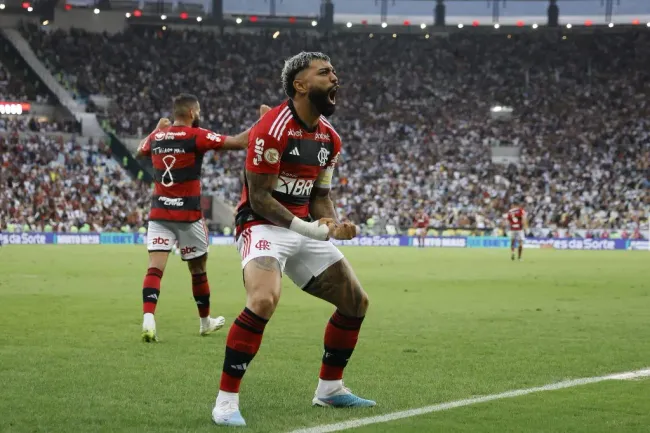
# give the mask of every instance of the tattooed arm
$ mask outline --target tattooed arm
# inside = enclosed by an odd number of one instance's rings
[[[278,175],[274,174],[261,174],[252,172],[247,170],[246,175],[248,182],[249,198],[251,206],[254,212],[280,227],[289,228],[295,216],[272,196],[272,192],[278,180]]]
[[[331,193],[329,188],[324,188],[314,187],[312,193],[310,200],[310,213],[313,219],[327,218],[331,218],[337,223],[339,222],[337,216],[334,204],[331,198]]]

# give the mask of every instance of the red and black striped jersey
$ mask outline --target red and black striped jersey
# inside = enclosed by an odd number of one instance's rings
[[[148,136],[141,150],[142,154],[151,157],[154,173],[155,183],[149,220],[156,221],[196,222],[202,218],[201,203],[201,184],[200,180],[203,157],[206,151],[221,149],[227,137],[205,129],[182,126],[172,126],[164,129],[157,129]]]
[[[507,219],[510,226],[510,230],[515,231],[520,231],[522,230],[526,214],[525,210],[521,208],[512,208],[507,214]]]
[[[310,198],[313,187],[330,188],[334,169],[341,150],[341,138],[325,117],[321,116],[316,127],[308,128],[300,119],[295,111],[292,101],[288,100],[267,113],[250,131],[246,162],[246,170],[254,173],[278,175],[278,180],[272,196],[299,218],[309,219],[309,210]],[[252,225],[272,223],[255,213],[250,205],[248,191],[248,183],[245,177],[241,199],[237,209],[237,216],[236,220],[238,232]]]

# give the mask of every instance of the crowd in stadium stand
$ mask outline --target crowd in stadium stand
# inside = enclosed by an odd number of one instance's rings
[[[110,150],[104,143],[91,141],[84,145],[40,134],[29,136],[0,137],[0,220],[5,222],[4,230],[17,231],[51,231],[55,232],[88,231],[130,231],[144,226],[148,201],[149,185],[133,181],[122,167],[111,157]]]
[[[79,123],[73,120],[64,120],[58,121],[32,116],[11,116],[9,117],[0,118],[0,133],[11,132],[27,132],[34,133],[38,132],[49,133],[61,132],[70,133],[80,133],[81,131]]]
[[[410,227],[416,208],[429,213],[432,227],[503,227],[503,215],[514,203],[526,202],[533,228],[603,229],[634,230],[650,211],[649,177],[650,167],[650,55],[650,35],[646,32],[571,34],[564,39],[560,33],[494,34],[452,34],[448,38],[357,34],[327,37],[283,34],[275,40],[268,34],[236,34],[132,28],[118,35],[93,34],[77,30],[43,32],[34,27],[25,27],[22,32],[47,67],[73,85],[78,95],[102,94],[113,98],[112,108],[103,114],[120,136],[142,136],[153,128],[160,117],[169,115],[171,96],[184,91],[196,92],[202,102],[203,126],[224,133],[235,133],[254,122],[258,103],[276,104],[284,98],[278,78],[284,59],[304,49],[329,53],[341,81],[337,112],[331,119],[345,142],[335,195],[341,214],[360,224],[372,220],[376,227],[393,226],[400,231]],[[209,154],[203,178],[206,190],[234,204],[240,196],[243,154]],[[490,150],[494,146],[518,146],[521,157],[519,166],[492,163]],[[510,121],[492,119],[490,109],[496,105],[514,108]]]

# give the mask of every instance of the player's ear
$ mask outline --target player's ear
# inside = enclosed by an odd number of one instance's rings
[[[307,84],[305,80],[300,79],[296,78],[293,83],[295,91],[301,94],[307,93]]]

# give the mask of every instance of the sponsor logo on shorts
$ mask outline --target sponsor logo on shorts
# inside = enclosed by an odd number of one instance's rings
[[[160,245],[169,246],[169,239],[164,238],[160,237],[153,238],[152,245]]]
[[[265,250],[267,251],[271,249],[271,244],[269,241],[262,239],[256,243],[255,248],[259,250]]]
[[[181,248],[180,253],[181,251],[181,255],[186,255],[197,252],[197,247],[188,246],[188,247]]]

